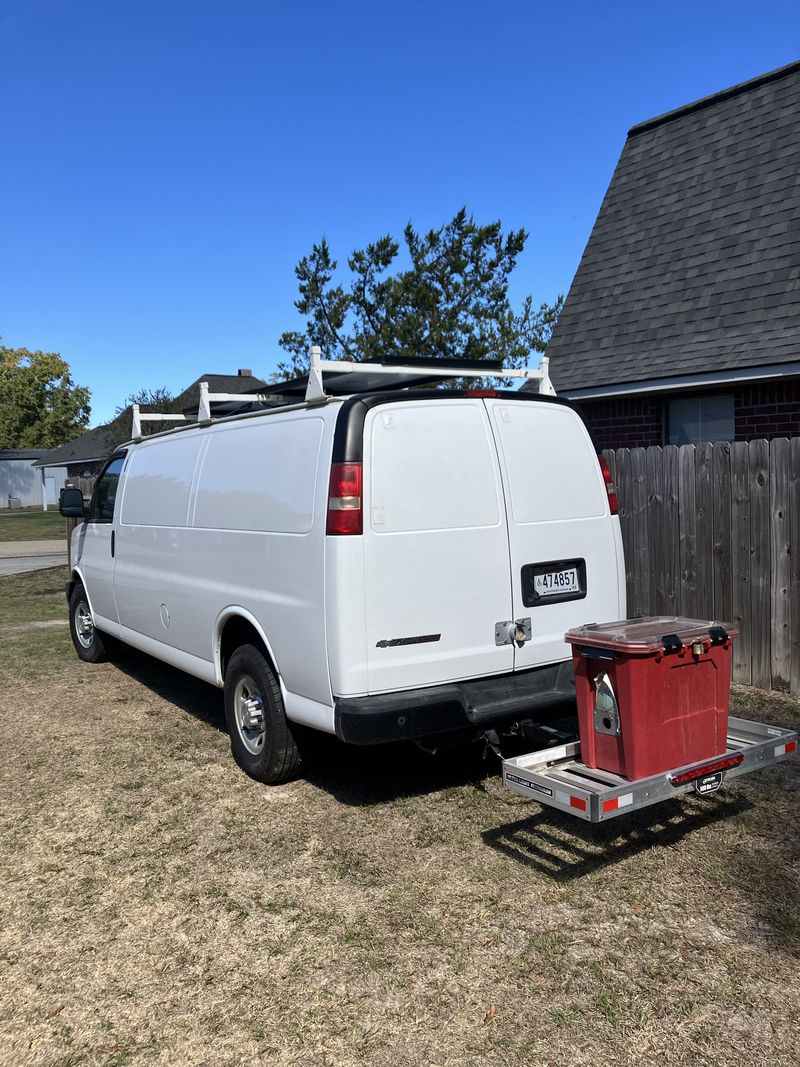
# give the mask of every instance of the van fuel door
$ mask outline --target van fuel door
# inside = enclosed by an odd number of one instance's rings
[[[516,620],[496,622],[495,627],[495,642],[497,646],[513,644],[520,648],[532,638],[531,618],[527,617]]]

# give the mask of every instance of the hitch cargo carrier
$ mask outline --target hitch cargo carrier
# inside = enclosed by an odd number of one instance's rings
[[[613,773],[585,766],[580,760],[580,742],[576,741],[502,760],[502,777],[504,786],[527,797],[592,823],[598,823],[675,797],[691,791],[701,795],[718,791],[726,779],[771,766],[797,753],[797,732],[732,716],[729,720],[726,752],[721,755],[638,780],[630,780]]]

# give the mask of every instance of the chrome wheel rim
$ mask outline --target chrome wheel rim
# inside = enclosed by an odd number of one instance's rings
[[[250,675],[244,674],[238,679],[234,689],[233,703],[236,725],[241,741],[249,753],[257,756],[262,752],[266,733],[264,702],[257,685]]]
[[[90,611],[87,602],[81,601],[77,606],[75,613],[75,629],[77,638],[82,647],[86,649],[90,648],[92,644],[94,636],[94,625]]]

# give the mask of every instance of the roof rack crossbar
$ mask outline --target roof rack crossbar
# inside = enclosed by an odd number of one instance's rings
[[[355,373],[367,371],[371,374],[401,375],[406,374],[417,379],[421,371],[421,366],[358,362],[338,360],[322,360],[320,346],[312,346],[310,350],[310,365],[305,400],[309,402],[324,399],[323,371],[342,373]],[[499,369],[494,365],[477,370],[474,359],[461,366],[449,361],[440,368],[426,362],[424,369],[425,375],[446,378],[472,378],[495,377],[522,379],[539,381],[539,394],[556,395],[549,377],[549,359],[543,356],[537,369]]]
[[[212,421],[211,403],[238,403],[242,404],[263,403],[283,400],[279,395],[264,393],[210,393],[207,382],[201,381],[199,385],[199,400],[196,421],[184,414],[168,413],[142,413],[138,404],[132,405],[132,440],[140,439],[142,435],[141,426],[142,422],[168,421],[196,423],[207,423]]]

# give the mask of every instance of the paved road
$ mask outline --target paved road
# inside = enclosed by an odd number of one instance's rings
[[[67,566],[67,555],[65,551],[60,554],[39,555],[35,556],[0,557],[0,576],[17,574],[60,566]]]

